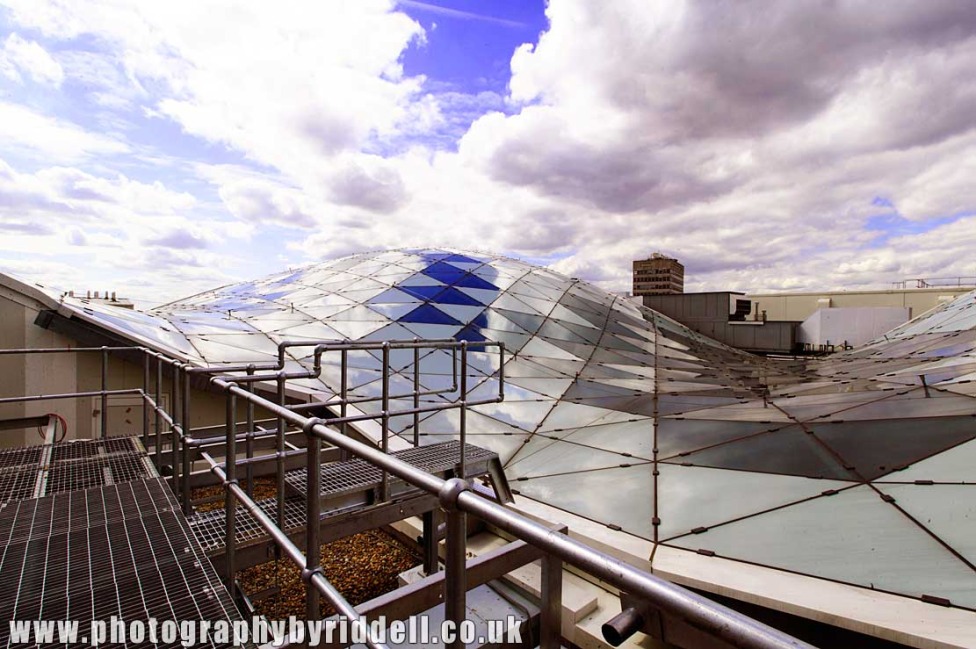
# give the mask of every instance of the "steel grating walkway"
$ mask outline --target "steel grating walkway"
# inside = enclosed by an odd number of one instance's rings
[[[323,502],[323,515],[327,517],[351,511],[377,502],[383,471],[360,458],[323,465],[320,470],[321,480],[320,496]],[[453,441],[407,449],[390,455],[428,472],[443,477],[455,474],[460,456],[460,442]],[[189,524],[201,546],[211,555],[221,551],[225,546],[226,527],[225,512],[222,508],[189,517]],[[285,482],[292,494],[286,497],[284,504],[284,531],[291,532],[304,528],[306,523],[305,500],[307,473],[304,468],[286,473]],[[250,513],[238,507],[236,522],[235,538],[239,547],[268,538],[267,534]],[[478,477],[487,473],[492,462],[498,462],[498,454],[466,443],[465,448],[466,478]],[[390,492],[393,500],[401,500],[427,493],[390,476]],[[256,503],[274,521],[277,515],[277,503],[273,497]]]
[[[48,445],[0,450],[0,502],[12,501],[109,485],[147,478],[155,478],[157,474],[140,441],[135,437],[98,440],[77,440]]]
[[[157,476],[137,438],[112,438],[104,440],[86,440],[0,451],[0,620],[69,620],[79,622],[77,644],[88,645],[94,620],[110,621],[114,617],[128,625],[135,621],[223,620],[232,623],[243,619],[196,539],[166,481]],[[12,643],[10,625],[0,624],[0,647],[64,646]],[[179,636],[171,643],[151,643],[147,641],[117,646],[181,647]],[[194,646],[221,647],[232,646],[198,642]]]
[[[0,512],[0,618],[6,620],[78,620],[83,643],[91,634],[91,620],[110,620],[114,615],[128,624],[136,620],[241,620],[240,615],[190,530],[169,487],[161,477],[5,503]],[[0,646],[10,646],[9,627],[0,625]],[[178,647],[179,642],[154,646]],[[225,646],[206,643],[197,646]]]

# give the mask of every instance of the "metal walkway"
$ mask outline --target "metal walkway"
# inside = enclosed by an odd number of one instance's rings
[[[171,490],[162,478],[137,479],[122,483],[54,493],[42,497],[3,502],[0,508],[0,614],[4,620],[78,620],[79,643],[87,645],[93,637],[92,620],[109,622],[113,617],[124,620],[127,628],[135,621],[225,620],[228,624],[242,619],[231,598],[190,531]],[[0,648],[13,642],[7,624],[0,626]],[[172,643],[160,642],[157,647],[180,647],[179,639]],[[195,646],[227,647],[207,642]]]
[[[345,515],[354,515],[378,503],[383,471],[361,458],[322,465],[319,495],[322,503],[323,520]],[[452,441],[402,450],[390,455],[419,469],[443,478],[458,477],[461,442]],[[189,526],[208,555],[213,556],[223,552],[226,539],[226,512],[221,508],[188,517]],[[508,489],[497,453],[465,443],[465,479],[490,475],[499,498],[508,500]],[[304,468],[286,473],[285,482],[290,492],[284,503],[284,531],[294,533],[304,529],[306,522],[305,502],[307,485],[307,473]],[[249,512],[241,510],[237,514],[235,533],[236,544],[240,547],[268,540],[268,535]],[[421,489],[392,477],[390,481],[390,504],[402,508],[406,502],[415,499],[430,501],[430,507],[437,506],[430,495]],[[256,502],[271,519],[277,519],[277,505],[275,497]],[[368,521],[364,521],[363,529],[375,527]],[[358,526],[346,527],[354,532]]]

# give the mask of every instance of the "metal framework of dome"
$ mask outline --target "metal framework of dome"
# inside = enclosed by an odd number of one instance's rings
[[[511,482],[521,494],[656,543],[976,611],[976,293],[967,294],[857,350],[813,362],[769,361],[725,347],[633,302],[543,268],[505,257],[437,250],[400,250],[356,255],[210,291],[145,312],[127,312],[65,297],[64,303],[75,315],[197,364],[271,361],[283,340],[385,340],[454,338],[471,342],[472,397],[497,391],[498,356],[477,351],[483,340],[505,342],[506,400],[468,413],[468,440],[500,454]],[[450,386],[454,359],[440,350],[420,359],[420,381],[432,391]],[[357,392],[376,393],[381,375],[379,354],[362,353],[349,359]],[[456,413],[442,412],[419,422],[424,442],[444,441],[457,433]],[[413,357],[394,353],[394,386],[412,387]],[[338,368],[326,365],[319,381],[306,381],[308,389],[329,391],[337,384]],[[412,437],[412,417],[390,423],[403,437]]]

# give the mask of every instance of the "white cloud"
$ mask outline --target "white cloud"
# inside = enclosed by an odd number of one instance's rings
[[[148,165],[170,154],[84,130],[64,117],[43,115],[18,103],[0,103],[0,134],[6,150],[31,153],[41,170],[29,174],[0,169],[0,198],[47,219],[7,218],[8,233],[22,242],[42,239],[46,227],[77,247],[131,246],[118,261],[155,291],[175,278],[255,276],[285,255],[290,263],[381,247],[445,246],[486,249],[559,260],[554,267],[617,291],[629,288],[630,260],[660,249],[684,260],[691,289],[825,288],[889,283],[907,276],[972,273],[965,260],[976,257],[975,184],[976,114],[976,4],[941,0],[899,3],[882,11],[866,0],[832,4],[750,1],[736,3],[551,0],[546,7],[551,26],[539,41],[512,52],[510,96],[457,94],[401,69],[405,49],[448,32],[427,33],[388,0],[343,0],[244,4],[223,0],[150,3],[9,0],[12,22],[56,49],[66,79],[87,88],[99,108],[121,118],[136,114],[170,137],[175,124],[192,144],[184,164]],[[188,189],[133,179],[111,162],[129,149],[151,172],[182,177]],[[81,36],[94,36],[98,51],[64,51]],[[146,274],[164,262],[176,265],[154,280]],[[132,228],[98,230],[95,221]],[[885,231],[882,216],[903,228]]]
[[[41,46],[37,42],[25,39],[13,32],[6,39],[0,54],[0,73],[16,81],[22,81],[22,72],[38,83],[60,86],[64,78],[64,73],[58,62]]]
[[[64,161],[77,160],[88,156],[120,153],[129,150],[127,145],[114,139],[87,131],[69,121],[45,115],[21,105],[0,100],[0,141],[5,142],[5,150],[17,149],[27,154]]]

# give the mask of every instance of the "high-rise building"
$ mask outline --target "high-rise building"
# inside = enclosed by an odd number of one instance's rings
[[[653,253],[650,258],[633,261],[633,296],[677,294],[683,293],[684,285],[684,266],[675,259],[666,256],[660,253]]]

